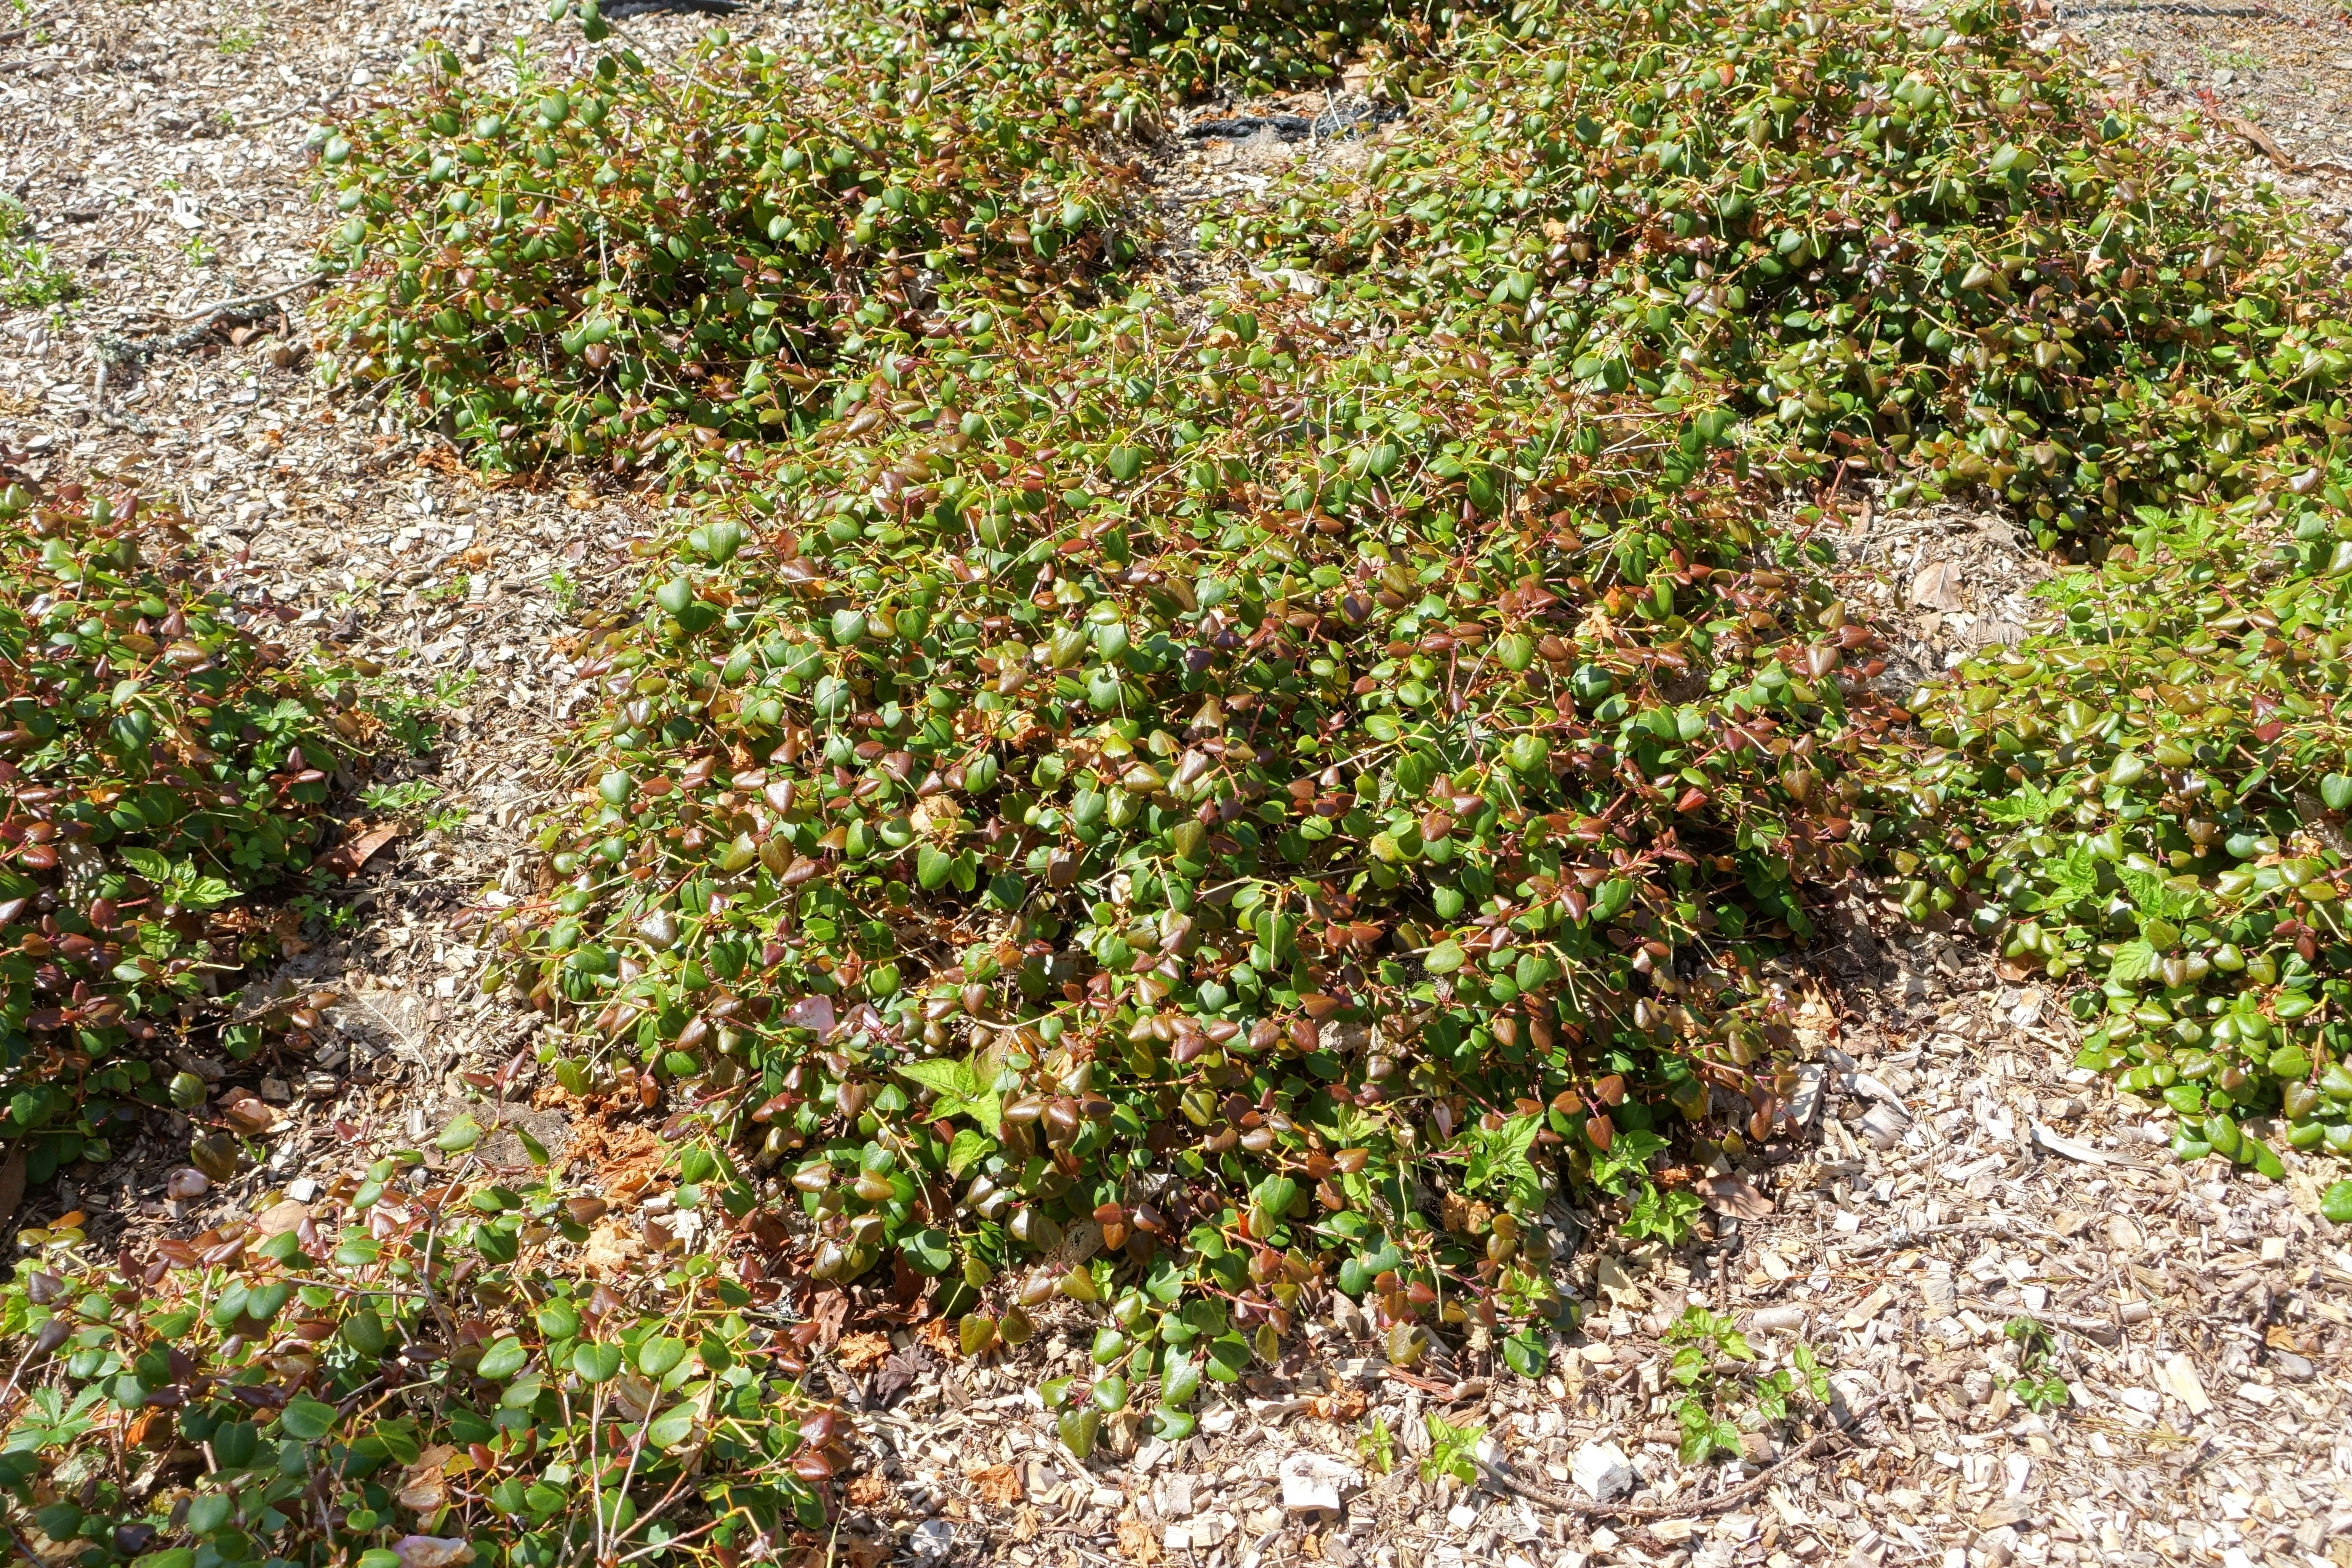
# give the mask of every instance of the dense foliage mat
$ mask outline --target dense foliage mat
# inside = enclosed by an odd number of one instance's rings
[[[191,1568],[248,1563],[356,1563],[362,1568],[445,1568],[474,1559],[469,1534],[500,1560],[546,1568],[577,1560],[644,1560],[670,1541],[725,1549],[823,1516],[813,1488],[847,1462],[842,1418],[802,1401],[789,1375],[813,1336],[756,1325],[753,1294],[699,1258],[585,1279],[572,1244],[586,1239],[606,1205],[528,1165],[501,1182],[472,1154],[482,1130],[461,1119],[428,1152],[400,1151],[329,1191],[352,1214],[339,1238],[322,1239],[307,1218],[284,1227],[236,1220],[193,1237],[127,1249],[110,1267],[83,1264],[78,1229],[47,1231],[0,1295],[0,1328],[56,1370],[32,1391],[0,1450],[0,1481],[20,1506],[16,1540],[40,1542],[50,1561]]]
[[[1149,100],[1108,69],[1055,72],[1020,42],[950,56],[878,26],[850,32],[813,60],[710,40],[677,72],[656,72],[625,48],[604,54],[588,72],[477,86],[446,49],[425,52],[431,85],[416,98],[314,139],[343,221],[324,259],[345,278],[336,303],[338,373],[391,384],[491,468],[527,468],[561,454],[671,470],[731,441],[776,438],[837,414],[824,372],[880,328],[930,323],[997,297],[1069,288],[1105,265],[1134,260],[1150,228],[1133,209],[1139,171],[1107,143]]]
[[[270,1030],[294,1026],[299,1002],[236,1008],[233,983],[248,963],[275,952],[275,930],[245,900],[299,875],[311,860],[331,771],[383,729],[352,671],[311,666],[268,639],[269,616],[236,601],[223,577],[189,547],[177,518],[132,493],[67,484],[46,495],[11,485],[0,497],[0,1091],[7,1104],[0,1135],[15,1142],[28,1180],[44,1181],[62,1162],[110,1159],[115,1142],[174,1104],[192,1110],[205,1096],[201,1079],[158,1070],[159,1044],[184,1042],[233,1058],[251,1057]],[[234,1167],[236,1153],[224,1132],[208,1150],[213,1163]]]
[[[2130,525],[2136,505],[2216,504],[2304,484],[2352,425],[2352,308],[2325,238],[2294,221],[2275,195],[2217,177],[2181,135],[2111,107],[2099,82],[2067,60],[2033,49],[2004,6],[1964,5],[1933,19],[1902,17],[1877,5],[1733,0],[1675,5],[1608,1],[1544,7],[1536,26],[1465,36],[1451,94],[1357,173],[1302,167],[1269,193],[1264,206],[1204,226],[1204,239],[1232,238],[1263,264],[1299,266],[1328,278],[1325,311],[1391,329],[1526,343],[1593,384],[1737,410],[1745,445],[1786,471],[1822,475],[1851,464],[1895,477],[1888,501],[1984,487],[2015,506],[2045,543]]]
[[[1233,311],[1191,328],[1145,299],[1097,313],[1036,314],[993,366],[923,367],[889,390],[902,415],[834,426],[687,536],[641,626],[608,636],[607,712],[582,735],[602,773],[548,844],[571,888],[537,919],[535,994],[615,1048],[556,1065],[575,1092],[628,1068],[689,1081],[696,1122],[788,1164],[820,1233],[815,1273],[849,1279],[897,1255],[919,1274],[961,1273],[948,1307],[1017,1265],[1017,1294],[1142,1295],[1097,1357],[1140,1378],[1209,1347],[1215,1376],[1239,1373],[1254,1327],[1280,1333],[1308,1281],[1374,1295],[1402,1352],[1423,1320],[1515,1321],[1556,1298],[1541,1250],[1520,1252],[1552,1188],[1549,1145],[1610,1186],[1637,1188],[1666,1105],[1700,1114],[1719,1085],[1772,1123],[1771,1016],[1739,973],[1745,936],[1803,926],[1800,887],[1853,864],[1842,773],[1892,713],[1852,681],[1872,635],[1764,554],[1738,491],[1687,483],[1709,466],[1706,430],[1514,374],[1480,355],[1355,355],[1310,322]],[[1646,1215],[1678,1235],[1692,1200],[1646,1193]],[[974,1344],[1024,1320],[1003,1296]],[[1079,1231],[1110,1257],[1071,1269]]]
[[[2339,908],[2347,888],[2344,825],[2352,807],[2352,738],[2336,711],[2352,680],[2352,505],[2333,484],[2263,525],[2252,501],[2230,513],[2187,507],[2148,516],[2103,571],[2067,573],[2039,590],[2058,619],[2056,630],[1969,662],[1921,700],[1928,749],[1899,757],[1873,797],[1890,807],[1895,898],[1916,919],[1960,918],[2052,978],[2095,984],[2073,994],[2075,1016],[2093,1025],[2080,1065],[2120,1071],[2123,1088],[2165,1101],[2182,1120],[2174,1148],[2186,1159],[2217,1152],[2280,1175],[2277,1151],[2240,1123],[2251,1115],[2284,1120],[2284,1142],[2352,1154],[2351,952]]]

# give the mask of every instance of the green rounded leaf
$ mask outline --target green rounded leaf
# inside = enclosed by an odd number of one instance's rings
[[[572,1355],[572,1371],[585,1382],[593,1384],[604,1383],[618,1374],[623,1364],[622,1351],[616,1344],[592,1342],[577,1345]]]
[[[484,1352],[476,1370],[478,1376],[496,1381],[503,1381],[521,1370],[528,1358],[528,1353],[519,1339],[508,1335],[497,1341]]]

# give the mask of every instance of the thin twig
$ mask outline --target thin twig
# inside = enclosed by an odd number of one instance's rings
[[[314,274],[283,285],[268,292],[221,300],[188,313],[166,318],[174,321],[192,321],[258,304],[273,301],[303,288],[324,283],[328,279],[324,274]]]
[[[1478,1468],[1493,1483],[1526,1500],[1559,1511],[1637,1520],[1658,1520],[1709,1513],[1729,1506],[1757,1493],[1784,1471],[1812,1456],[1833,1439],[1841,1438],[1883,1404],[1883,1395],[1853,1413],[1848,1424],[1819,1433],[1745,1483],[1708,1498],[1680,1504],[1643,1505],[1584,1502],[1530,1485],[1472,1456]]]

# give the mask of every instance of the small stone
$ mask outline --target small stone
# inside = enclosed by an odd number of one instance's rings
[[[1355,1466],[1333,1457],[1314,1451],[1299,1451],[1283,1458],[1277,1469],[1284,1509],[1295,1512],[1320,1510],[1339,1510],[1344,1507],[1347,1495],[1361,1488],[1361,1477]]]
[[[1748,1327],[1754,1332],[1800,1332],[1805,1325],[1806,1314],[1801,1309],[1794,1307],[1777,1307],[1759,1310],[1749,1315]]]
[[[2314,1363],[2303,1356],[2284,1351],[2273,1352],[2272,1363],[2279,1375],[2294,1382],[2310,1382],[2315,1375]]]
[[[1372,1325],[1370,1319],[1357,1303],[1341,1295],[1333,1307],[1333,1322],[1339,1331],[1351,1339],[1368,1339],[1372,1331]]]
[[[1958,1292],[1955,1281],[1948,1276],[1929,1276],[1920,1280],[1919,1289],[1923,1308],[1929,1313],[1938,1317],[1948,1316],[1958,1309]]]
[[[1456,1532],[1466,1532],[1478,1520],[1478,1509],[1465,1502],[1456,1504],[1447,1511],[1447,1522]]]
[[[952,1551],[954,1544],[953,1527],[945,1521],[934,1518],[924,1520],[916,1526],[909,1538],[908,1546],[913,1555],[919,1560],[931,1561],[944,1558]]]
[[[1632,1492],[1638,1479],[1625,1454],[1613,1443],[1591,1441],[1579,1448],[1570,1465],[1570,1478],[1576,1485],[1597,1502],[1609,1502]]]
[[[287,1185],[287,1194],[289,1199],[298,1204],[308,1205],[316,1198],[320,1189],[318,1181],[306,1176],[297,1178]]]
[[[285,1079],[273,1077],[265,1077],[261,1082],[260,1092],[264,1100],[274,1104],[282,1104],[290,1100],[292,1094],[290,1087]]]

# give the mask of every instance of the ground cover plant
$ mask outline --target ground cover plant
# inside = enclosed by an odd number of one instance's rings
[[[2185,1159],[2217,1152],[2279,1175],[2277,1151],[2242,1121],[2284,1121],[2273,1141],[2352,1154],[2352,1081],[2346,1019],[2352,957],[2339,907],[2347,888],[2342,824],[2352,801],[2347,733],[2337,717],[2352,642],[2352,517],[2340,473],[2264,521],[2260,499],[2226,512],[2189,506],[2148,516],[2102,571],[2069,572],[2040,588],[2058,622],[2052,631],[1963,666],[1919,703],[1928,748],[1890,770],[1882,801],[1910,822],[1890,838],[1896,900],[1916,919],[1963,919],[2019,963],[2075,984],[2074,1013],[2092,1026],[2079,1065],[2118,1071],[2123,1088],[2165,1102],[2180,1119],[2174,1148]]]
[[[0,785],[5,792],[0,876],[0,1130],[32,1183],[79,1157],[103,1163],[122,1142],[173,1109],[197,1110],[209,1093],[202,1079],[162,1067],[158,1046],[188,1041],[207,1054],[251,1058],[270,1033],[300,1027],[299,1000],[239,1008],[235,985],[250,963],[274,952],[277,932],[249,898],[298,879],[314,856],[330,772],[383,730],[352,672],[296,659],[270,637],[277,623],[256,603],[239,604],[215,566],[194,553],[176,517],[128,489],[68,484],[47,493],[11,484],[0,497]],[[202,1152],[219,1176],[237,1163],[234,1125],[204,1136]]]
[[[1045,44],[1057,58],[1110,56],[1179,97],[1245,96],[1274,90],[1337,87],[1352,64],[1370,89],[1401,96],[1426,76],[1431,50],[1462,17],[1485,7],[1350,0],[1182,0],[1130,5],[1095,0],[1050,0],[1045,3],[982,12],[945,5],[927,6],[928,20],[940,37],[952,42],[991,44],[1019,37]]]
[[[523,60],[511,84],[483,83],[437,45],[423,55],[430,83],[418,98],[316,137],[324,181],[344,219],[323,259],[342,277],[336,372],[387,386],[495,468],[530,468],[560,455],[668,471],[731,441],[775,439],[838,413],[827,371],[876,330],[1039,289],[1062,290],[1139,254],[1151,231],[1135,206],[1139,170],[1107,140],[1153,101],[1147,90],[1101,68],[1055,74],[1020,39],[951,55],[877,23],[851,28],[817,59],[792,59],[715,37],[680,70],[658,72],[617,46],[579,74],[552,74]]]
[[[1279,296],[1189,328],[1147,296],[1097,312],[1039,312],[1000,329],[998,362],[919,364],[887,391],[894,414],[828,426],[686,536],[642,623],[607,636],[606,710],[581,737],[600,773],[546,840],[568,888],[530,920],[534,994],[595,1031],[554,1069],[575,1091],[677,1079],[704,1127],[791,1176],[818,1229],[817,1276],[847,1280],[878,1267],[961,1278],[941,1293],[976,1352],[1053,1293],[1129,1303],[1097,1358],[1135,1383],[1188,1357],[1229,1380],[1277,1342],[1308,1282],[1370,1296],[1408,1363],[1441,1321],[1512,1327],[1557,1310],[1541,1226],[1553,1148],[1673,1237],[1694,1205],[1648,1188],[1660,1119],[1732,1091],[1759,1137],[1780,1112],[1770,1066],[1780,1023],[1741,969],[1745,939],[1804,924],[1800,885],[1853,863],[1841,775],[1892,710],[1858,686],[1872,633],[1780,569],[1728,490],[1691,483],[1713,463],[1706,427],[1499,371],[1472,351],[1412,361],[1346,353]],[[1078,1233],[1108,1251],[1080,1268],[1059,1261]],[[1181,1397],[1158,1419],[1187,1430]]]
[[[1451,93],[1353,174],[1295,174],[1257,208],[1203,227],[1265,265],[1298,266],[1328,279],[1326,311],[1407,331],[1444,331],[1539,352],[1593,384],[1732,408],[1757,456],[1818,479],[1852,467],[1889,476],[1888,504],[1982,487],[2009,502],[2045,546],[2132,525],[2136,506],[2226,503],[2305,480],[2351,426],[2352,312],[2330,248],[2284,217],[2280,198],[2204,168],[2190,141],[2118,110],[2091,75],[2034,48],[2004,6],[1962,5],[1931,18],[1906,18],[1874,5],[1801,6],[1776,0],[1662,6],[1616,2],[1540,8],[1522,27],[1465,36]]]
[[[754,1323],[760,1300],[699,1254],[599,1280],[581,1274],[574,1248],[606,1205],[534,1165],[495,1171],[473,1154],[483,1130],[463,1118],[425,1151],[395,1151],[329,1194],[350,1214],[340,1234],[321,1237],[313,1223],[235,1220],[194,1237],[126,1248],[110,1264],[89,1265],[71,1226],[41,1237],[0,1297],[0,1328],[58,1372],[32,1391],[0,1449],[0,1481],[16,1503],[16,1539],[42,1560],[182,1568],[263,1562],[436,1568],[478,1559],[533,1565],[648,1560],[670,1545],[723,1550],[796,1521],[822,1523],[815,1488],[846,1461],[839,1416],[802,1400],[789,1376],[807,1339]],[[700,1188],[719,1170],[690,1167],[680,1194],[691,1212]]]

